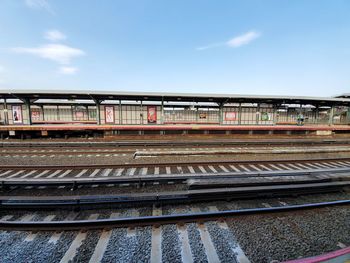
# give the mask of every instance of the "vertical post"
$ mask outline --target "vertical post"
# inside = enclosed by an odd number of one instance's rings
[[[257,103],[256,119],[256,125],[260,124],[259,123],[259,117],[261,113],[260,112],[260,103]]]
[[[161,109],[161,124],[164,124],[164,99],[162,96]]]
[[[319,105],[316,105],[315,112],[315,124],[318,124],[319,122]]]
[[[101,125],[100,109],[100,107],[101,101],[97,100],[95,100],[96,108],[96,119],[97,125]]]
[[[239,103],[238,114],[239,115],[238,118],[238,124],[241,125],[242,115],[242,108],[241,103]]]
[[[41,107],[42,115],[42,120],[45,121],[45,116],[44,109],[44,105],[39,106]]]
[[[73,105],[71,105],[71,116],[72,122],[74,121],[78,121],[80,120],[76,120],[74,115],[75,113],[75,111]]]
[[[219,124],[222,125],[223,123],[223,109],[224,103],[220,103],[219,106]]]
[[[277,105],[274,104],[273,107],[273,125],[276,125],[277,121]]]
[[[333,121],[334,111],[334,106],[331,106],[329,120],[329,125],[333,125]]]
[[[57,121],[60,120],[59,111],[59,105],[57,105],[56,107],[56,111],[57,119],[56,117]]]
[[[5,97],[4,100],[4,121],[5,123],[3,124],[7,125],[8,123],[8,116],[7,101]]]
[[[141,99],[140,104],[141,111],[140,118],[140,123],[142,126],[143,122],[143,102]]]
[[[120,99],[119,102],[119,124],[122,124],[123,123],[122,118],[122,104]]]
[[[28,117],[28,124],[31,125],[32,125],[32,119],[31,112],[30,103],[30,99],[27,98],[23,101],[25,101],[26,109]]]

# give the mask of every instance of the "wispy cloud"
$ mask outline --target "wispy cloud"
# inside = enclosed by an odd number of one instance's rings
[[[213,48],[217,47],[226,46],[232,48],[237,48],[242,46],[248,44],[261,36],[261,33],[259,32],[254,31],[250,31],[235,37],[225,42],[222,42],[214,43],[204,46],[196,48],[196,50],[200,50],[199,51]]]
[[[78,68],[75,67],[63,66],[59,68],[59,73],[67,75],[73,75],[77,73],[78,72]]]
[[[39,47],[33,48],[21,47],[17,47],[10,49],[14,52],[19,53],[23,53],[35,55],[46,59],[52,60],[60,64],[70,64],[71,60],[75,57],[79,57],[85,55],[85,52],[79,49],[70,47],[70,46],[65,45],[61,44],[48,44]]]
[[[47,39],[51,41],[58,41],[65,40],[67,38],[65,34],[64,34],[58,30],[50,30],[46,32],[44,36]]]
[[[25,0],[25,4],[30,8],[35,9],[42,9],[54,15],[55,14],[52,8],[47,0]]]
[[[254,31],[250,31],[244,34],[233,38],[226,42],[227,45],[234,48],[242,46],[248,44],[261,36],[261,33]]]

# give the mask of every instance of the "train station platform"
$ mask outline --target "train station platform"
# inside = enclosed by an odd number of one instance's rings
[[[152,134],[241,134],[303,134],[330,135],[333,133],[346,133],[350,132],[350,125],[304,125],[300,126],[296,125],[236,125],[200,125],[196,124],[168,125],[107,125],[85,124],[49,124],[47,125],[42,124],[38,125],[14,125],[0,126],[0,133],[12,136],[27,133],[34,133],[41,134],[41,136],[46,136],[50,133],[72,133],[76,132],[83,133],[99,133],[107,136],[112,135],[133,134],[137,135]]]

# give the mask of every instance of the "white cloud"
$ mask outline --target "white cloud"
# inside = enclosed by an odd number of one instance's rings
[[[261,33],[254,31],[250,31],[242,35],[235,37],[231,39],[227,42],[226,43],[229,47],[233,47],[234,48],[242,46],[248,44],[261,36]]]
[[[208,49],[222,46],[226,46],[232,48],[237,48],[242,46],[248,44],[261,36],[261,33],[254,31],[250,31],[246,33],[235,37],[225,42],[223,42],[215,43],[200,47],[196,48],[196,50],[200,50],[199,51]]]
[[[57,30],[51,30],[46,32],[44,37],[49,40],[52,41],[57,41],[64,40],[66,39],[66,35],[65,35],[61,32]]]
[[[69,75],[73,75],[78,72],[78,68],[74,67],[63,66],[59,68],[59,73]]]
[[[25,4],[29,7],[33,9],[41,9],[45,10],[50,13],[53,14],[54,14],[54,12],[47,0],[25,0]]]
[[[32,48],[20,47],[12,48],[12,51],[18,53],[23,53],[36,55],[43,58],[47,59],[52,60],[60,64],[69,64],[72,58],[77,57],[79,57],[85,55],[85,52],[79,49],[73,48],[66,45],[58,44],[48,44],[36,48]]]
[[[0,73],[4,72],[5,70],[5,69],[1,64],[0,66]]]

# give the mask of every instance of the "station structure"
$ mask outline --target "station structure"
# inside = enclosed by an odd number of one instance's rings
[[[52,91],[36,90],[0,90],[0,133],[2,137],[6,136],[33,135],[47,136],[54,133],[88,133],[109,135],[120,134],[160,134],[213,133],[217,134],[246,133],[250,134],[259,133],[307,133],[314,132],[320,135],[327,135],[337,132],[350,132],[350,93],[334,97],[273,96],[236,95],[230,94],[200,94],[178,93],[91,91],[76,91],[56,90]]]

